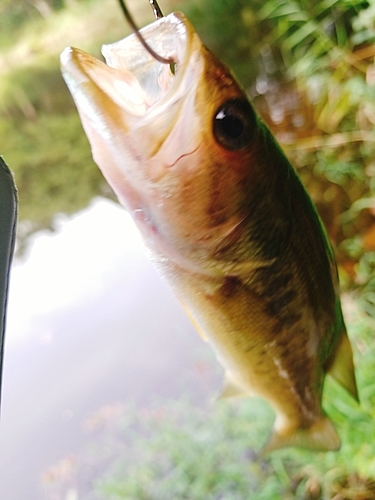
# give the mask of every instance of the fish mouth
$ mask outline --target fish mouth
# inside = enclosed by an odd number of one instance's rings
[[[184,140],[181,152],[181,126],[176,128],[176,124],[188,120],[194,121],[194,97],[203,63],[199,63],[199,50],[201,43],[189,21],[179,11],[162,18],[140,30],[141,35],[157,54],[162,57],[173,61],[174,73],[170,65],[158,61],[143,47],[137,36],[133,34],[118,42],[101,47],[106,64],[80,50],[69,47],[61,54],[62,73],[76,103],[83,125],[91,143],[95,161],[95,146],[92,139],[92,129],[102,131],[102,136],[107,138],[109,149],[126,149],[127,163],[143,163],[163,150],[160,163],[174,165],[179,157],[195,150],[198,146],[195,140]]]
[[[183,93],[183,84],[186,70],[192,50],[192,38],[193,32],[186,18],[180,13],[174,13],[160,19],[140,30],[141,35],[150,47],[159,55],[165,59],[173,61],[173,70],[171,65],[159,62],[141,44],[137,36],[133,34],[126,38],[113,44],[102,46],[102,53],[106,61],[107,66],[120,72],[124,72],[125,79],[113,82],[113,87],[108,89],[113,98],[117,100],[120,96],[121,105],[124,105],[129,113],[139,117],[153,114],[148,112],[156,107],[160,108],[166,105],[170,106],[172,100]],[[130,81],[126,80],[131,74]]]

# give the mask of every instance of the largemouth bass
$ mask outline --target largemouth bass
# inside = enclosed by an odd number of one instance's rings
[[[328,372],[357,399],[351,349],[341,311],[335,260],[317,212],[297,175],[270,132],[258,116],[229,69],[204,46],[188,20],[180,13],[173,13],[142,29],[141,35],[158,54],[175,62],[176,70],[154,59],[134,35],[102,49],[106,64],[77,49],[67,48],[61,55],[63,75],[75,101],[96,162],[121,202],[134,218],[156,267],[170,285],[202,335],[212,346],[225,369],[224,396],[257,394],[266,399],[276,411],[274,430],[265,448],[270,450],[290,445],[322,450],[337,450],[341,444],[337,434],[321,405],[324,378]]]

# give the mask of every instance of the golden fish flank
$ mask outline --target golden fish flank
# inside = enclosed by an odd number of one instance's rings
[[[63,74],[75,101],[92,148],[94,158],[121,202],[132,215],[159,271],[170,284],[195,324],[214,349],[227,373],[223,395],[257,394],[265,398],[277,412],[274,429],[266,450],[292,445],[324,450],[340,448],[340,440],[321,407],[323,380],[328,371],[357,399],[351,350],[341,312],[334,258],[317,213],[294,170],[266,127],[259,119],[230,71],[204,47],[191,25],[181,13],[174,13],[144,28],[141,33],[157,53],[176,62],[176,75],[172,74],[169,66],[156,61],[140,44],[135,35],[102,49],[107,65],[76,49],[67,48],[61,56]]]

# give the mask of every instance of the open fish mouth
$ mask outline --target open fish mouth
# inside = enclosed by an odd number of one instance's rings
[[[92,80],[121,107],[133,116],[142,116],[157,103],[162,105],[163,101],[167,101],[183,79],[184,70],[188,63],[190,54],[192,31],[184,16],[179,13],[173,13],[139,30],[142,36],[155,52],[165,58],[170,59],[175,63],[178,70],[174,76],[169,65],[157,61],[142,45],[135,34],[130,35],[119,42],[102,46],[102,51],[106,64],[104,64],[80,50],[69,47],[62,52],[61,59],[64,76],[70,81],[77,78],[81,83],[86,77]]]
[[[151,131],[155,137],[148,140],[143,136],[143,154],[148,143],[153,149],[157,149],[175,125],[187,96],[192,93],[199,80],[197,73],[199,69],[196,64],[199,53],[198,47],[201,43],[195,35],[194,29],[181,13],[174,13],[160,19],[140,30],[141,35],[157,54],[174,62],[172,72],[171,65],[159,62],[144,48],[135,34],[115,43],[103,46],[102,51],[106,64],[78,49],[68,47],[61,55],[62,72],[75,100],[80,114],[87,120],[97,127],[100,120],[103,130],[110,128],[112,133],[116,124],[111,124],[110,110],[116,109],[115,118],[120,121],[123,128],[132,135],[132,144],[137,130],[142,129],[148,137]],[[156,151],[148,151],[149,155],[153,155]]]
[[[78,49],[69,47],[61,54],[62,73],[76,104],[85,131],[91,145],[93,157],[120,200],[131,212],[139,208],[139,197],[145,199],[151,186],[163,179],[170,170],[182,167],[180,158],[185,158],[198,150],[202,140],[200,133],[201,125],[199,115],[196,111],[196,95],[204,73],[204,58],[202,54],[202,44],[193,27],[182,13],[173,13],[141,29],[140,34],[157,54],[174,62],[173,66],[158,61],[144,48],[135,33],[118,42],[103,46],[102,51],[106,64]],[[186,135],[186,123],[195,133]]]
[[[140,43],[135,34],[113,44],[103,46],[102,50],[107,66],[117,71],[120,78],[109,82],[108,92],[117,103],[125,108],[132,115],[142,117],[152,108],[156,106],[161,107],[165,104],[169,106],[175,94],[181,95],[181,84],[184,80],[184,72],[188,64],[191,50],[191,37],[192,33],[185,19],[182,14],[177,13],[161,19],[142,29],[140,33],[157,54],[174,62],[173,72],[171,66],[157,61]]]

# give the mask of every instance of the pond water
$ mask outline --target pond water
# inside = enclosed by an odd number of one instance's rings
[[[15,260],[11,277],[5,357],[0,444],[0,498],[10,500],[47,499],[41,480],[44,472],[53,464],[80,449],[89,438],[85,431],[85,420],[103,406],[129,401],[145,406],[152,397],[175,398],[190,391],[204,398],[220,382],[214,377],[203,380],[197,370],[197,360],[212,356],[208,348],[201,340],[167,288],[162,282],[147,259],[140,238],[127,213],[117,205],[104,199],[96,199],[88,209],[70,218],[56,219],[56,233],[41,233],[33,237],[25,256]]]

